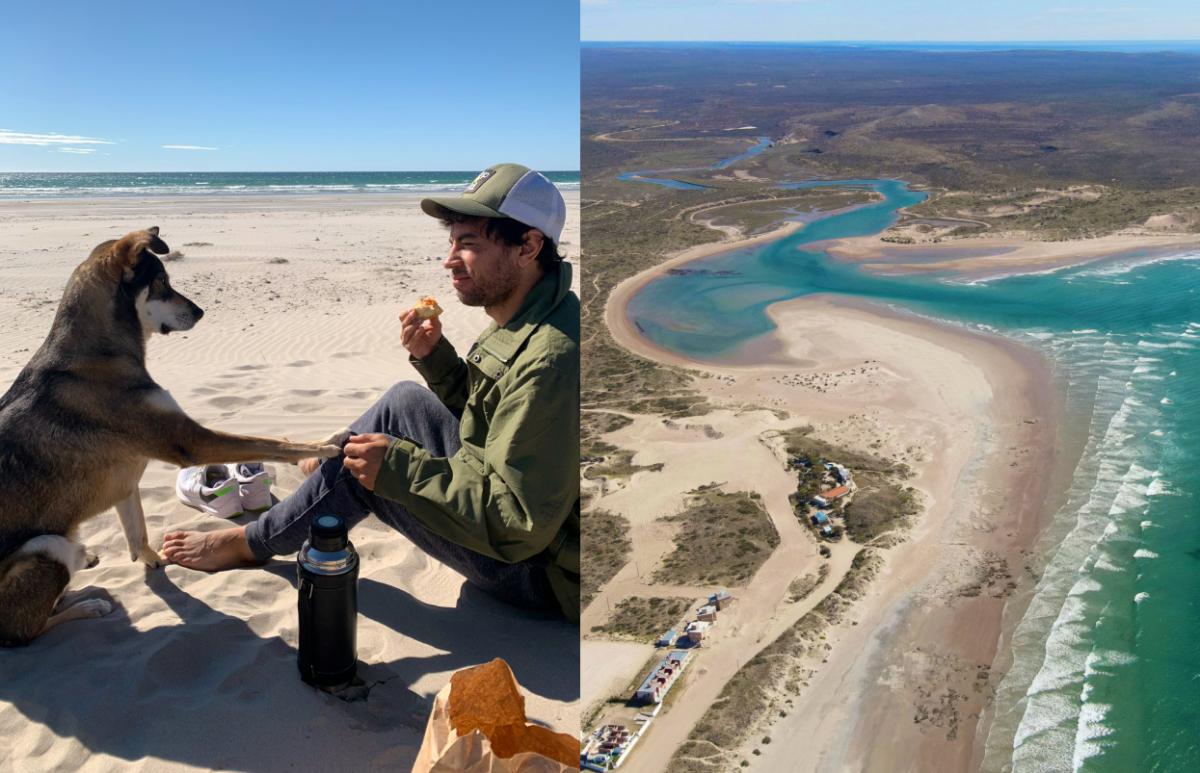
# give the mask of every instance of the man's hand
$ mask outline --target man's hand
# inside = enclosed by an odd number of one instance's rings
[[[366,434],[352,436],[343,449],[344,456],[343,465],[363,487],[373,491],[384,457],[394,438],[385,434]]]
[[[410,309],[400,316],[401,326],[401,343],[410,354],[418,359],[423,359],[431,353],[441,337],[442,326],[439,318],[422,319],[415,310]]]

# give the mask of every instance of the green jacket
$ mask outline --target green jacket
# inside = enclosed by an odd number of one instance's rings
[[[570,620],[578,620],[580,608],[579,547],[579,329],[579,299],[571,290],[571,265],[562,262],[557,270],[549,271],[532,289],[513,319],[501,328],[493,324],[473,344],[464,361],[444,337],[424,360],[409,359],[439,398],[450,410],[461,413],[461,448],[452,458],[436,457],[406,439],[397,439],[389,448],[375,485],[375,493],[405,505],[415,518],[434,533],[477,552],[510,563],[533,559],[544,566],[562,611]]]

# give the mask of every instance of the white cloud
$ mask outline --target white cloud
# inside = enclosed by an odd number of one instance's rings
[[[58,147],[59,152],[65,153],[85,155],[92,154],[96,152],[95,148]]]
[[[216,147],[211,147],[194,145],[174,144],[167,145],[161,145],[162,148],[170,150],[184,150],[207,151],[215,151],[220,149]]]
[[[45,146],[56,145],[107,145],[114,144],[112,141],[75,135],[67,135],[56,133],[34,133],[18,132],[6,129],[0,129],[0,144]]]

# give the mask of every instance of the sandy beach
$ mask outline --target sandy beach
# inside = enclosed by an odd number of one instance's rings
[[[819,295],[777,304],[768,310],[777,326],[772,347],[785,355],[769,365],[701,366],[652,346],[628,321],[624,306],[640,287],[670,267],[744,244],[727,242],[691,249],[618,285],[610,295],[605,317],[616,341],[645,357],[698,369],[708,377],[698,383],[722,409],[675,425],[691,425],[692,432],[664,430],[661,419],[645,417],[605,438],[621,447],[638,449],[634,465],[664,464],[662,471],[639,473],[596,504],[629,517],[641,576],[670,549],[671,535],[655,519],[678,506],[686,489],[714,479],[759,492],[782,539],[771,558],[739,596],[750,603],[736,606],[704,647],[669,710],[663,713],[626,765],[631,772],[660,770],[738,667],[792,624],[836,585],[854,551],[845,541],[835,546],[829,578],[801,604],[786,604],[787,582],[813,570],[820,561],[812,533],[797,523],[786,497],[796,484],[768,443],[772,431],[810,423],[826,441],[906,462],[917,473],[910,483],[924,495],[925,511],[902,544],[883,551],[885,566],[845,621],[831,629],[827,655],[809,664],[810,676],[784,717],[754,730],[745,749],[731,750],[730,760],[749,760],[751,770],[977,770],[993,691],[1000,677],[992,667],[1007,638],[1005,606],[1025,603],[1027,553],[1044,524],[1051,468],[1057,463],[1055,426],[1062,407],[1048,365],[1040,356],[1008,341],[869,304]],[[584,614],[585,633],[617,597],[647,591],[632,564],[616,576]],[[592,650],[603,643],[584,641],[585,670]]]
[[[536,619],[483,595],[372,517],[350,533],[362,557],[358,638],[360,672],[370,689],[366,699],[347,703],[308,688],[297,678],[295,568],[290,556],[263,567],[210,575],[173,566],[154,571],[130,562],[116,515],[110,511],[84,524],[80,537],[101,563],[76,575],[70,588],[113,601],[114,611],[104,618],[65,624],[24,648],[0,651],[0,770],[153,770],[408,769],[416,755],[433,698],[454,671],[502,656],[526,692],[529,718],[573,735],[579,725],[578,628],[557,619]],[[421,295],[434,294],[443,306],[446,335],[463,350],[489,322],[483,312],[457,303],[442,266],[447,233],[418,209],[416,195],[364,194],[340,196],[250,196],[0,202],[0,383],[6,388],[44,338],[69,272],[100,242],[152,224],[182,257],[167,264],[173,285],[207,311],[191,332],[151,339],[147,368],[191,416],[216,429],[299,439],[319,438],[352,421],[396,380],[419,380],[399,342],[398,314]],[[180,505],[174,494],[176,468],[152,461],[140,485],[153,546],[172,528],[217,529],[228,524]],[[567,192],[568,216],[563,249],[577,263],[579,252],[578,192]],[[286,496],[302,479],[293,466],[272,465],[276,496]]]
[[[1087,239],[1055,241],[1037,241],[1018,235],[950,240],[937,243],[903,244],[885,242],[878,235],[842,239],[814,243],[807,248],[823,250],[835,258],[860,263],[869,270],[887,273],[949,272],[973,277],[1055,270],[1066,266],[1134,253],[1141,255],[1177,254],[1183,251],[1200,249],[1200,234],[1159,234],[1134,231]]]

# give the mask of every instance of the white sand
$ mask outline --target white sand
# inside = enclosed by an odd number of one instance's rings
[[[1200,248],[1200,236],[1189,233],[1167,235],[1144,229],[1131,229],[1102,237],[1049,242],[1032,240],[1028,234],[1013,234],[948,240],[939,243],[899,244],[884,242],[880,235],[846,238],[808,245],[807,249],[824,249],[834,258],[861,263],[869,269],[886,273],[954,272],[974,276],[1045,271],[1123,254],[1172,254]]]
[[[466,586],[461,576],[432,561],[372,517],[350,534],[362,557],[359,635],[360,675],[375,685],[366,701],[345,703],[305,687],[296,671],[295,567],[289,557],[265,567],[210,575],[173,566],[152,572],[130,562],[115,513],[88,521],[80,536],[102,561],[77,575],[71,587],[115,602],[107,618],[65,624],[25,648],[0,651],[0,770],[162,770],[223,768],[236,770],[408,768],[419,745],[432,698],[453,671],[497,657],[506,658],[528,696],[529,716],[570,734],[578,727],[578,633],[574,624],[531,617]],[[98,242],[156,224],[166,242],[185,257],[168,265],[174,286],[205,309],[206,317],[191,332],[152,339],[148,369],[192,416],[217,429],[302,439],[321,437],[353,420],[396,380],[419,380],[399,342],[397,314],[424,293],[438,296],[448,337],[464,349],[489,320],[456,302],[441,265],[447,234],[407,195],[364,195],[337,197],[257,197],[0,203],[0,383],[5,389],[44,338],[68,274]],[[227,524],[187,508],[174,498],[175,468],[152,461],[141,488],[153,545],[168,528],[219,529]],[[573,261],[578,259],[578,193],[567,193],[569,218],[563,246]],[[275,464],[276,494],[286,496],[300,481],[295,467]]]

